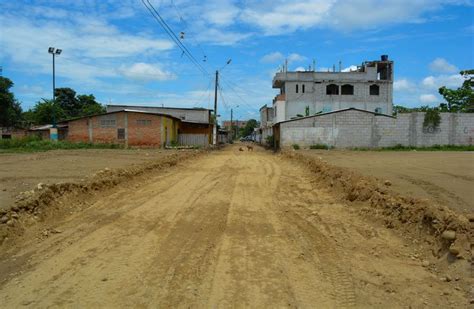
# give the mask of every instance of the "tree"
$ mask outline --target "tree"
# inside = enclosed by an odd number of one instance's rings
[[[69,88],[55,88],[55,99],[57,104],[61,107],[65,114],[67,118],[72,118],[80,116],[81,112],[81,106],[78,99],[76,97],[76,93],[73,89]]]
[[[258,123],[255,119],[251,119],[247,121],[246,125],[241,131],[241,136],[247,136],[254,132],[254,128],[258,127]]]
[[[103,113],[106,111],[104,106],[103,106],[95,100],[95,99],[94,95],[90,94],[91,95],[78,95],[77,98],[79,105],[81,108],[80,116],[87,116],[96,114]]]
[[[453,112],[474,112],[474,82],[473,78],[474,74],[474,70],[466,70],[459,72],[465,79],[461,87],[454,89],[450,89],[444,86],[439,89],[439,93],[443,96],[447,103],[443,103],[439,106],[442,111]]]
[[[22,110],[19,102],[15,99],[14,94],[9,90],[15,84],[9,79],[4,77],[0,77],[0,127],[9,127],[17,125],[21,121],[22,115]]]
[[[25,113],[25,117],[28,122],[38,124],[51,124],[55,121],[61,120],[65,118],[65,112],[58,103],[51,100],[41,99],[43,101],[37,102],[33,109]]]

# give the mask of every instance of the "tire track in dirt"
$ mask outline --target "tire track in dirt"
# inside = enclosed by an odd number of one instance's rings
[[[0,277],[5,282],[0,288],[0,302],[4,308],[25,306],[34,307],[133,308],[182,307],[215,308],[239,307],[262,308],[270,307],[315,308],[374,307],[423,307],[422,294],[434,308],[463,303],[462,291],[455,290],[447,297],[443,294],[447,286],[407,256],[413,250],[402,238],[383,228],[372,234],[379,226],[365,220],[325,189],[319,189],[310,172],[288,160],[273,156],[258,148],[253,152],[239,152],[237,147],[231,147],[174,168],[168,173],[157,176],[151,173],[140,186],[121,186],[92,205],[84,212],[71,216],[57,226],[64,231],[34,245],[32,241],[17,256],[28,255],[32,262],[17,263],[15,277],[5,279],[3,272]],[[7,268],[12,261],[1,259]]]

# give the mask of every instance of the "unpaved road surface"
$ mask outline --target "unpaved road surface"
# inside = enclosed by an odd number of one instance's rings
[[[77,181],[104,168],[111,168],[124,167],[163,157],[175,151],[165,151],[154,149],[138,149],[134,150],[130,149],[125,150],[113,149],[81,149],[79,150],[56,150],[44,152],[28,153],[0,153],[0,207],[5,209],[12,206],[17,195],[21,192],[34,189],[39,183],[48,184],[62,182],[68,182]]]
[[[147,308],[201,307],[208,308],[249,307],[254,308],[277,307],[327,308],[359,307],[390,308],[454,307],[461,308],[469,306],[464,281],[444,282],[421,266],[420,261],[408,256],[414,253],[413,247],[393,231],[362,218],[347,205],[337,200],[333,194],[318,187],[307,170],[289,161],[258,149],[253,152],[239,152],[237,147],[230,147],[173,167],[167,173],[151,174],[147,180],[137,185],[119,188],[96,202],[85,211],[71,215],[53,227],[60,232],[42,240],[27,238],[14,250],[0,256],[0,304],[1,308],[33,307],[117,308],[122,307]]]
[[[331,164],[356,170],[364,175],[374,176],[383,180],[389,179],[393,184],[392,189],[406,196],[426,198],[457,211],[461,213],[474,213],[474,156],[474,152],[450,151],[358,151],[336,150],[327,151],[315,150],[301,150],[304,154],[313,157],[321,157]]]

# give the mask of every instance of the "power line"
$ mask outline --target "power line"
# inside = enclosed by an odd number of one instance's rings
[[[181,50],[183,55],[186,55],[191,62],[205,75],[210,75],[207,71],[196,59],[184,44],[180,40],[176,34],[166,22],[159,13],[150,2],[149,0],[145,0],[141,0],[142,4],[147,8],[150,13],[165,31],[168,35],[176,44]]]
[[[235,95],[241,100],[243,104],[250,108],[253,108],[253,106],[244,99],[243,98],[226,80],[222,79],[223,82],[226,83],[229,89],[234,92]]]
[[[181,23],[183,24],[185,32],[186,31],[188,31],[188,24],[184,19],[180,11],[176,5],[175,4],[173,0],[171,0],[171,3],[177,13],[177,15]],[[198,46],[202,53],[204,62],[207,62],[207,56],[202,47],[191,35],[191,38],[197,46]]]

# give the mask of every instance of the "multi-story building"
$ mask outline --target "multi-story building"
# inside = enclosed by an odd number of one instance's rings
[[[232,126],[236,127],[238,129],[244,128],[246,126],[247,122],[248,121],[233,120],[232,122]],[[222,126],[225,130],[230,131],[231,129],[231,121],[229,120],[226,120],[222,121]]]
[[[273,88],[280,89],[280,94],[275,97],[273,104],[275,123],[296,118],[334,111],[349,108],[356,108],[382,114],[391,115],[393,106],[393,88],[394,62],[388,60],[388,56],[382,55],[380,61],[367,61],[363,63],[354,70],[348,71],[337,71],[328,72],[306,71],[290,72],[285,69],[275,75],[273,79]]]

